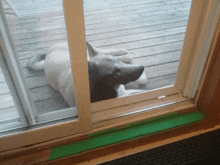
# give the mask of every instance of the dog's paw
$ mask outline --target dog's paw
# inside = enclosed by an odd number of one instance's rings
[[[118,51],[120,52],[119,55],[125,55],[129,54],[129,51],[126,49],[123,48]]]
[[[104,50],[106,53],[107,55],[107,53],[112,55],[115,56],[123,56],[129,54],[129,51],[127,49],[123,48],[119,49],[108,49]]]
[[[131,55],[127,54],[129,55],[125,55],[117,57],[118,60],[125,63],[130,63],[132,60],[133,59]]]
[[[145,85],[147,82],[147,77],[145,72],[143,72],[139,79],[138,78],[135,82],[141,85]]]

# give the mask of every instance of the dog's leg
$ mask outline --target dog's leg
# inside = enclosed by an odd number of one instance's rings
[[[102,54],[116,56],[117,59],[125,63],[128,63],[132,61],[132,55],[125,49],[102,49],[94,47],[94,49],[99,53],[97,54]]]
[[[131,82],[130,82],[124,86],[128,89],[133,89],[131,88],[135,89],[133,88],[137,89],[146,85],[147,83],[147,77],[145,72],[143,72],[139,79],[135,80],[137,81]]]
[[[92,51],[92,54],[99,54],[97,53],[103,54],[116,56],[127,55],[129,53],[128,50],[127,50],[123,48],[119,49],[103,49],[95,47],[91,45],[87,42],[86,41],[87,45],[87,49],[88,47],[89,51]]]
[[[131,55],[130,54],[129,52],[127,55],[117,56],[116,58],[120,61],[124,63],[128,63],[127,64],[131,63],[132,59],[133,59]]]
[[[147,77],[145,72],[143,72],[139,79],[135,80],[137,81],[134,81],[141,85],[143,85],[147,83]]]
[[[129,53],[128,52],[126,49],[102,49],[95,47],[91,45],[87,42],[86,42],[88,50],[89,50],[89,53],[94,55],[96,54],[100,54],[98,53],[103,54],[117,56],[125,55]]]
[[[109,55],[118,56],[127,55],[129,52],[125,49],[102,49],[94,47],[94,50],[99,53]]]
[[[124,85],[120,85],[118,88],[118,97],[123,97],[135,94],[146,92],[145,90],[141,90],[131,89],[125,89]]]

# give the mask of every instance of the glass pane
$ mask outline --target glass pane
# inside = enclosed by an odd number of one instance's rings
[[[5,77],[1,68],[3,67],[0,65],[0,133],[7,130],[14,129],[19,127],[23,127],[22,122],[16,107],[12,96],[7,83]],[[0,54],[1,56],[1,51]],[[1,64],[1,61],[0,63]]]
[[[146,1],[140,0],[135,1],[133,0],[123,0],[119,1],[113,0],[84,0],[84,9],[86,33],[86,40],[94,47],[102,49],[101,54],[106,54],[102,52],[112,52],[108,49],[116,49],[124,52],[113,53],[121,62],[128,64],[127,68],[131,68],[133,64],[137,65],[141,65],[144,67],[144,71],[140,77],[140,78],[135,81],[135,75],[140,74],[134,70],[131,76],[127,76],[123,85],[126,84],[124,89],[135,89],[147,91],[169,86],[175,84],[176,78],[186,30],[191,4],[192,0],[182,0],[178,1],[174,0],[150,0]],[[114,63],[113,65],[119,66],[118,64]],[[126,52],[122,49],[125,49],[129,52]],[[122,68],[119,73],[122,74]],[[130,83],[124,83],[130,80]],[[124,65],[120,65],[123,68]]]
[[[7,1],[8,0],[2,2],[12,40],[14,45],[15,55],[18,60],[18,65],[20,65],[22,74],[24,78],[24,82],[26,85],[28,94],[30,98],[33,109],[32,110],[36,117],[36,123],[72,117],[77,118],[77,111],[75,99],[74,88],[68,45],[67,44],[67,36],[63,10],[62,0],[39,0],[35,1],[31,0],[13,0]]]

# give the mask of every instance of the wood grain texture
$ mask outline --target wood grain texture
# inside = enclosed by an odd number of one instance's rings
[[[27,154],[19,157],[13,158],[6,160],[0,161],[2,165],[8,165],[23,164],[27,164],[25,165],[32,164],[38,164],[40,162],[44,162],[48,161],[50,154],[50,149],[46,150],[44,150],[40,152],[38,152],[31,154]]]

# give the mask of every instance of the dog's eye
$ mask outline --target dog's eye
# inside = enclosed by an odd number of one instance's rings
[[[118,79],[118,75],[114,75],[114,78],[117,79]]]
[[[120,68],[118,67],[116,67],[114,71],[114,73],[116,73],[120,72]]]

